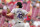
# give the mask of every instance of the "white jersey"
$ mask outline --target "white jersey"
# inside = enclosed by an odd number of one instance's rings
[[[30,24],[28,23],[19,23],[14,26],[11,27],[30,27]]]
[[[14,24],[19,22],[23,23],[23,21],[22,17],[23,19],[22,14],[26,15],[28,12],[27,11],[20,8],[16,8],[12,10],[11,13],[15,13],[14,17],[15,18],[10,21],[9,22],[9,23]]]
[[[25,16],[28,12],[27,11],[20,8],[16,8],[12,10],[11,13],[15,13],[14,18],[15,19],[17,20],[15,21],[19,21],[19,20],[23,21],[23,13]]]
[[[27,11],[20,8],[16,8],[12,10],[11,13],[15,13],[16,16],[20,18],[22,18],[22,16],[27,14],[28,12]]]

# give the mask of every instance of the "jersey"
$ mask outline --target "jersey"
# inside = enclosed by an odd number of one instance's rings
[[[23,20],[23,16],[27,14],[28,12],[27,11],[20,8],[16,8],[14,9],[10,12],[16,14],[14,15],[14,19],[16,19],[16,21],[22,20],[21,21]]]

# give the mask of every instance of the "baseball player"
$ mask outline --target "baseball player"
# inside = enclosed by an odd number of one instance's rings
[[[18,24],[16,23],[21,23],[25,22],[23,18],[24,16],[29,15],[30,15],[31,10],[30,12],[26,12],[28,11],[22,9],[22,3],[20,2],[18,2],[16,8],[15,8],[8,14],[5,15],[10,16],[13,14],[14,15],[14,19],[13,19],[10,21],[8,22],[10,23],[14,24],[12,23]],[[28,25],[29,25],[29,24],[28,23]]]

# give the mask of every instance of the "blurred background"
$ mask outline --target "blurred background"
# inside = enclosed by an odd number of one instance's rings
[[[21,8],[27,11],[27,12],[31,11],[29,10],[32,9],[32,13],[30,17],[30,15],[25,17],[27,17],[27,19],[24,19],[29,23],[30,27],[40,27],[40,0],[0,0],[0,27],[12,27],[12,24],[9,24],[8,21],[12,19],[13,19],[13,15],[8,17],[8,15],[6,18],[6,14],[10,13],[14,7],[15,9],[16,7],[17,2],[21,2],[23,7]],[[2,11],[2,12],[1,13],[1,11]]]

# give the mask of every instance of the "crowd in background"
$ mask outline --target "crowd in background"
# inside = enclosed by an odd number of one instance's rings
[[[40,23],[40,16],[39,18],[40,14],[40,1],[36,0],[34,0],[31,2],[32,8],[32,17],[34,21],[34,25],[37,27],[38,23],[40,24],[39,21]]]
[[[28,0],[13,0],[11,1],[11,0],[8,0],[8,1],[7,0],[2,0],[2,2],[0,1],[0,12],[2,10],[2,13],[0,13],[0,27],[10,27],[13,26],[14,24],[12,25],[12,24],[9,24],[9,22],[8,21],[10,20],[13,19],[13,15],[10,16],[8,17],[8,16],[6,16],[6,14],[10,13],[13,8],[16,8],[16,4],[17,2],[21,2],[23,6],[22,9],[24,9],[29,12],[30,11],[30,3],[32,7],[31,7],[32,8],[32,15],[31,16],[26,16],[28,19],[25,19],[29,25],[30,27],[40,27],[40,0],[38,1],[38,0],[29,0],[29,1]],[[12,21],[11,23],[13,23]],[[14,23],[16,23],[14,22]]]

